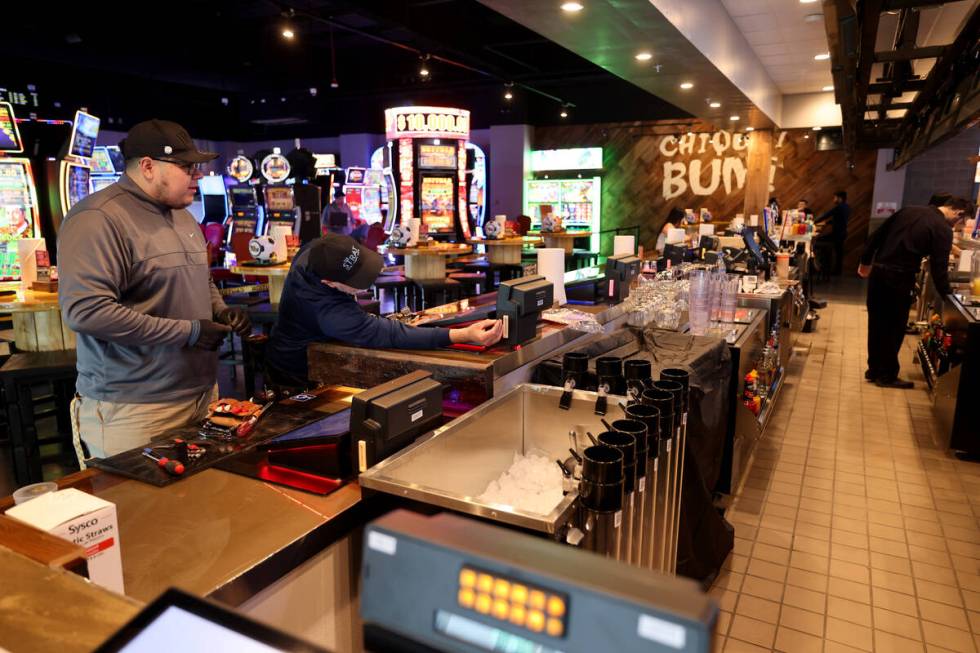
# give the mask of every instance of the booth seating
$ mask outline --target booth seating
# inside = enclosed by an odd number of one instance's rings
[[[76,355],[74,350],[18,353],[11,356],[0,369],[3,389],[3,400],[9,426],[11,451],[15,480],[19,486],[42,481],[42,461],[53,459],[65,463],[75,460],[70,415],[70,403],[74,394],[76,378]],[[38,433],[37,420],[53,416],[57,419],[57,436],[41,440]],[[60,452],[56,458],[41,457],[41,444],[60,444]],[[46,387],[48,391],[41,394],[36,393],[39,387]],[[54,408],[45,408],[52,403]]]

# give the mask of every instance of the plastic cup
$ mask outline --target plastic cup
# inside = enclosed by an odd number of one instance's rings
[[[42,482],[25,486],[18,489],[12,495],[15,505],[21,504],[47,493],[54,492],[58,490],[57,484],[53,482]]]

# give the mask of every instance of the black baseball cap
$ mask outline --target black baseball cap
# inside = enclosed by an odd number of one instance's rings
[[[184,163],[202,163],[216,159],[220,155],[212,152],[203,152],[198,150],[186,129],[175,122],[157,119],[153,119],[135,124],[119,144],[125,159],[147,157]]]
[[[368,289],[375,281],[383,268],[383,259],[380,254],[362,245],[349,236],[329,233],[310,244],[309,262],[311,271],[323,280],[339,282],[357,289]]]

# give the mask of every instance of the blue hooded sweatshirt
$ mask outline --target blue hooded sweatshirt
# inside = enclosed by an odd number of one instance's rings
[[[419,349],[435,349],[451,344],[448,328],[418,328],[367,313],[359,305],[354,297],[323,284],[318,276],[309,269],[308,249],[299,253],[294,260],[287,276],[279,306],[278,320],[272,331],[266,358],[277,368],[305,379],[308,375],[307,348],[310,343],[334,340],[357,346],[374,348]]]

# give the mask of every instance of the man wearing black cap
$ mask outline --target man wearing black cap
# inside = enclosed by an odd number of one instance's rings
[[[379,254],[363,246],[349,236],[328,234],[306,245],[295,258],[288,273],[279,306],[278,321],[272,333],[266,359],[283,382],[306,383],[308,371],[306,350],[309,343],[333,339],[359,346],[376,348],[433,349],[456,343],[470,342],[482,345],[492,345],[502,337],[502,323],[498,320],[484,320],[462,329],[415,328],[396,321],[377,317],[363,311],[353,296],[357,291],[369,288],[381,271],[384,261]]]
[[[195,218],[185,209],[193,200],[202,163],[216,159],[217,154],[199,151],[184,128],[174,122],[151,120],[135,125],[120,144],[127,168],[119,181],[76,204],[66,217],[59,232],[59,302],[65,322],[77,335],[77,394],[71,409],[76,442],[84,441],[93,457],[105,457],[142,445],[161,433],[203,419],[214,390],[217,373],[217,349],[231,329],[243,335],[251,330],[246,312],[226,306],[210,279],[206,244]]]

